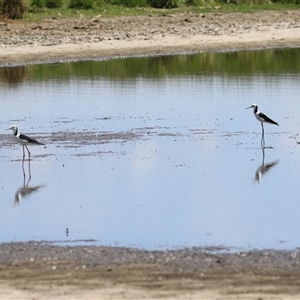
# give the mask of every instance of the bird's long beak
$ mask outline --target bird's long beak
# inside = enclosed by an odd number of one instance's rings
[[[246,109],[252,108],[252,106],[248,107]]]

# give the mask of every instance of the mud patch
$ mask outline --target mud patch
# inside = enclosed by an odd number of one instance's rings
[[[299,251],[276,251],[270,250],[242,252],[228,252],[221,247],[213,249],[200,248],[184,249],[168,251],[146,251],[138,249],[128,248],[86,246],[56,246],[50,243],[36,242],[12,243],[0,245],[0,287],[9,286],[24,295],[25,291],[30,295],[53,295],[55,285],[55,295],[59,298],[86,294],[87,298],[100,297],[105,295],[107,299],[116,299],[117,295],[111,295],[108,289],[113,289],[118,292],[123,292],[117,297],[136,299],[142,297],[148,299],[166,298],[171,299],[196,299],[202,295],[207,299],[213,299],[213,295],[219,295],[217,299],[266,299],[289,298],[300,294],[300,273],[299,269],[300,259]],[[132,293],[137,293],[134,298]]]

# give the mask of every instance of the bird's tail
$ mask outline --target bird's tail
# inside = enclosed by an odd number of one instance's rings
[[[32,144],[41,145],[45,145],[45,144],[35,140],[31,142]]]

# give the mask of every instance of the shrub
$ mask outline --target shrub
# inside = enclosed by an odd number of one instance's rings
[[[58,8],[62,7],[63,1],[61,0],[46,0],[45,5],[48,8]]]
[[[110,4],[113,5],[121,5],[122,4],[122,0],[105,0],[105,2]]]
[[[296,5],[300,4],[300,0],[273,0],[272,2],[276,3],[289,4],[298,4]]]
[[[127,7],[143,7],[147,6],[147,4],[146,0],[121,0],[121,4],[122,4]]]
[[[41,10],[45,5],[45,0],[32,0],[30,5],[33,10]]]
[[[184,3],[188,6],[200,6],[204,5],[203,0],[184,0]]]
[[[24,3],[23,0],[3,0],[1,3],[1,11],[3,16],[8,18],[11,19],[18,19],[22,18],[26,8]]]
[[[152,7],[155,8],[176,8],[178,7],[178,3],[177,0],[147,0],[147,4]]]
[[[69,7],[70,8],[74,8],[81,9],[79,8],[86,9],[91,9],[93,6],[93,0],[70,0]]]

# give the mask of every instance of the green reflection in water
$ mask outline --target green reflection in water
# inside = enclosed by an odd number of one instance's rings
[[[256,50],[248,51],[224,52],[208,52],[190,55],[161,56],[149,57],[140,57],[120,59],[114,59],[102,61],[87,61],[19,66],[13,67],[4,67],[0,68],[0,82],[15,85],[24,81],[46,81],[50,80],[67,81],[71,78],[83,79],[88,78],[94,80],[101,78],[112,80],[124,80],[137,78],[141,77],[146,78],[162,78],[168,76],[199,75],[210,75],[215,74],[229,76],[234,76],[238,75],[251,76],[255,74],[274,75],[287,73],[294,74],[300,72],[300,48],[287,48],[283,49]]]

